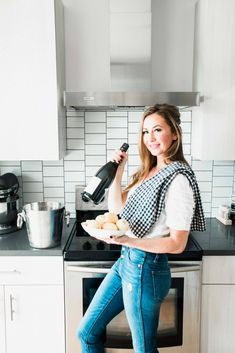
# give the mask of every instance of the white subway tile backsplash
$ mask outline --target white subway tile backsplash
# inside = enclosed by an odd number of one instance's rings
[[[229,176],[233,176],[234,172],[233,165],[229,166],[218,166],[214,165],[213,171],[213,175],[216,176],[225,176],[223,175]]]
[[[106,134],[86,134],[85,138],[86,142],[86,144],[95,144],[93,145],[100,144],[106,144]]]
[[[13,167],[19,166],[20,168],[21,164],[21,161],[0,161],[0,167],[11,166],[15,166]]]
[[[85,158],[85,151],[83,150],[67,150],[67,153],[65,157],[64,156],[64,161],[69,160],[84,160]]]
[[[52,176],[58,177],[63,176],[64,173],[63,166],[45,166],[43,169],[43,175],[47,177]]]
[[[100,145],[96,144],[98,145],[86,145],[85,148],[86,156],[93,155],[91,156],[98,155],[106,155],[106,145]]]
[[[231,176],[226,177],[228,176],[215,177],[217,176],[213,177],[213,186],[230,187],[232,187],[233,181],[233,177]]]
[[[86,166],[101,166],[106,163],[106,154],[105,156],[101,155],[102,156],[96,155],[97,156],[93,155],[95,156],[86,156]]]
[[[122,127],[126,128],[127,126],[127,118],[125,117],[108,117],[107,120],[107,128],[124,128]]]
[[[212,192],[213,197],[231,197],[232,193],[232,187],[213,187]]]
[[[81,111],[73,110],[67,110],[67,114],[66,112],[67,117],[84,117],[85,113]]]
[[[110,112],[112,111],[107,111],[107,117],[126,117],[128,116],[128,112],[126,111],[114,111]]]
[[[64,185],[64,178],[62,177],[44,177],[43,180],[44,187],[63,187]]]
[[[183,133],[182,138],[183,144],[190,144],[191,142],[191,134],[187,133]]]
[[[128,124],[128,132],[131,133],[138,134],[139,130],[139,123],[131,122]]]
[[[84,139],[67,139],[67,149],[70,150],[83,149],[85,148],[85,144]]]
[[[106,125],[105,123],[101,123],[97,122],[98,123],[86,123],[85,126],[85,133],[88,134],[92,133],[93,134],[105,133],[106,131]]]
[[[130,166],[139,166],[140,164],[140,159],[139,155],[129,155],[128,160]]]
[[[44,197],[43,193],[39,193],[35,192],[29,193],[25,192],[23,195],[23,205],[30,203],[36,202],[40,202],[44,201]]]
[[[49,197],[58,198],[62,197],[63,199],[64,195],[64,188],[55,187],[53,188],[46,188],[45,186],[44,191],[44,196],[48,198]]]
[[[127,138],[123,138],[121,139],[107,139],[107,147],[108,155],[113,151],[120,148],[124,142],[127,142]]]
[[[129,144],[138,144],[138,133],[130,133],[129,132],[128,137]]]
[[[127,139],[127,129],[123,128],[107,128],[107,139],[111,139],[111,138],[115,139],[119,139],[123,138],[124,140]]]
[[[85,170],[86,172],[86,178],[94,176],[98,170],[99,166],[86,166]]]
[[[130,146],[128,151],[129,157],[124,173],[122,184],[123,188],[128,181],[129,176],[137,170],[140,164],[138,149],[138,142],[139,122],[143,115],[143,110],[119,111],[95,111],[85,112],[68,109],[67,114],[67,155],[61,161],[0,161],[0,174],[11,172],[17,175],[20,183],[19,195],[21,205],[32,202],[47,201],[58,201],[65,204],[66,209],[71,212],[71,217],[75,217],[75,185],[85,186],[90,179],[105,162],[109,160],[114,150],[119,148],[126,141]],[[191,158],[191,133],[192,126],[191,111],[183,110],[181,116],[183,135],[183,148],[186,159],[195,172],[199,186],[205,215],[209,217],[217,215],[219,205],[225,203],[229,204],[231,195],[235,190],[235,161],[200,161]]]
[[[201,170],[212,170],[213,164],[212,166],[212,161],[207,161],[193,160],[192,163],[192,167],[194,171],[196,170],[200,171]]]
[[[64,178],[65,182],[75,182],[79,184],[84,184],[85,180],[85,173],[83,172],[64,172]]]
[[[85,167],[85,165],[84,161],[64,161],[64,169],[67,173],[69,171],[73,171],[77,172],[75,171],[83,172]]]
[[[42,172],[22,172],[22,181],[25,182],[42,182],[43,180],[43,176]],[[13,172],[14,174],[14,171]]]
[[[191,133],[191,123],[187,122],[183,122],[181,125],[182,129],[182,132],[185,133]]]
[[[189,144],[183,144],[183,151],[185,155],[190,155],[191,153],[191,145]]]
[[[78,117],[67,117],[67,128],[84,128],[84,118]]]
[[[184,122],[191,122],[192,118],[192,116],[191,111],[181,111],[180,114],[182,124]]]
[[[106,112],[86,112],[85,115],[85,120],[87,123],[94,122],[92,123],[106,122]]]
[[[234,166],[234,161],[220,161],[214,160],[213,163],[214,161],[214,165],[218,165],[222,166],[225,165],[229,165]]]
[[[43,166],[63,166],[64,163],[63,160],[60,160],[56,161],[43,161]]]
[[[129,121],[130,122],[135,122],[139,123],[143,115],[143,111],[131,111],[128,113]]]
[[[78,186],[78,182],[65,182],[65,197],[67,193],[71,193],[75,191],[75,188],[77,184]],[[83,185],[85,184],[80,184]]]
[[[43,192],[43,183],[41,182],[24,182],[23,185],[23,192]]]
[[[46,202],[50,202],[48,201],[53,202],[57,202],[61,203],[62,207],[64,204],[64,198],[60,197],[62,198],[56,197],[44,197],[44,199]]]
[[[198,181],[199,188],[201,192],[211,192],[212,190],[212,182]]]
[[[75,190],[74,188],[74,192],[67,192],[65,196],[65,202],[68,203],[74,203],[75,201]]]
[[[211,201],[211,196],[212,198],[211,193],[212,192],[202,192],[202,189],[201,191],[201,199],[203,203],[205,202],[210,203]]]
[[[75,139],[80,138],[80,139],[84,138],[84,128],[67,128],[67,137],[68,139],[72,138],[70,139]]]
[[[195,171],[195,174],[198,181],[212,181],[212,173],[209,171]]]

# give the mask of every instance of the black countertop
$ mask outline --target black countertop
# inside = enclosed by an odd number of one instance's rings
[[[14,232],[10,233],[0,236],[0,256],[62,256],[64,247],[76,219],[70,219],[70,223],[69,227],[66,226],[64,221],[63,231],[62,234],[61,243],[59,246],[51,248],[45,249],[37,249],[30,247],[26,228],[24,223],[23,228]]]
[[[235,224],[229,226],[223,224],[215,218],[207,218],[207,227],[206,225],[207,230],[204,232],[192,232],[192,235],[202,249],[203,255],[230,255],[235,255]]]
[[[225,226],[215,218],[207,218],[207,228],[206,232],[194,232],[190,235],[188,244],[184,253],[175,255],[169,255],[169,259],[172,260],[176,259],[179,260],[196,260],[205,255],[235,255],[235,224],[231,226]],[[63,255],[65,245],[68,239],[76,219],[71,219],[69,228],[64,225],[62,236],[61,245],[57,247],[48,249],[35,249],[30,247],[26,229],[24,226],[21,230],[0,237],[0,256],[54,256]]]

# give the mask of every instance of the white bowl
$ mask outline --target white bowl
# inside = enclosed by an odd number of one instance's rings
[[[87,227],[85,222],[81,223],[81,224],[84,230],[91,236],[96,237],[102,239],[108,238],[111,236],[121,236],[125,234],[125,231],[121,230],[113,230],[99,229]]]

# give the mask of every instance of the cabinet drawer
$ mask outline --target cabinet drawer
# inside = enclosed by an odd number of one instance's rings
[[[63,257],[61,256],[20,256],[13,256],[11,257],[0,257],[0,284],[63,284]]]
[[[235,284],[235,256],[205,256],[203,258],[202,281],[203,284]]]

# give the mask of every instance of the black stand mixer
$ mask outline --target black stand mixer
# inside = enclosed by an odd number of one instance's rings
[[[19,205],[19,197],[17,193],[19,188],[19,184],[18,179],[13,173],[6,173],[0,177],[0,236],[9,233],[13,232],[17,230],[17,216]]]

